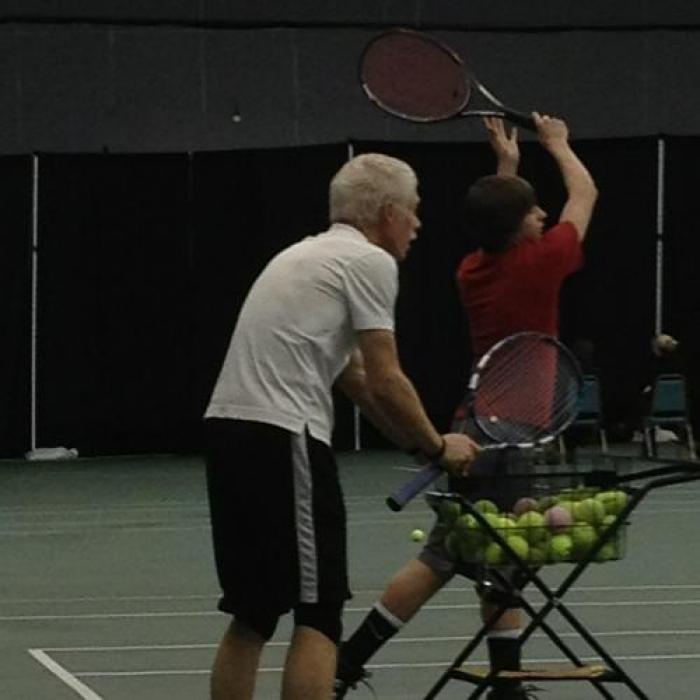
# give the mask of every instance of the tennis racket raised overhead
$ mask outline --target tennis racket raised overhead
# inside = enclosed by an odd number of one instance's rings
[[[362,86],[369,99],[386,112],[403,119],[418,122],[436,122],[456,117],[495,116],[506,118],[513,123],[531,130],[536,130],[532,117],[507,107],[477,79],[454,51],[430,35],[407,29],[396,29],[377,35],[366,47],[360,60],[360,78]],[[475,91],[488,105],[489,109],[467,109]]]
[[[575,358],[558,340],[545,334],[526,332],[512,335],[496,343],[479,361],[470,379],[465,403],[467,416],[487,443],[481,449],[502,449],[508,447],[530,448],[549,443],[573,421],[577,413],[582,383],[581,371]],[[421,470],[417,475],[387,498],[387,503],[392,510],[399,511],[444,472],[439,466],[431,465]],[[479,441],[479,434],[471,435]]]

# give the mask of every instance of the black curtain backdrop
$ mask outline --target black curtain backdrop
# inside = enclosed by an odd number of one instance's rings
[[[653,328],[656,197],[656,141],[648,138],[575,143],[576,151],[589,167],[599,187],[600,197],[585,245],[586,266],[569,280],[562,291],[561,336],[568,343],[583,339],[594,343],[596,368],[605,384],[605,409],[611,424],[625,422],[644,376],[645,356]],[[380,150],[405,159],[414,166],[420,179],[422,229],[408,259],[402,264],[401,289],[397,311],[397,334],[403,365],[416,385],[434,422],[446,430],[455,406],[464,391],[472,359],[464,315],[458,302],[454,274],[461,257],[472,250],[461,211],[467,187],[479,176],[495,170],[495,161],[488,145],[358,143],[357,152]],[[533,184],[552,225],[556,222],[566,197],[560,173],[551,157],[537,143],[522,143],[521,174]],[[370,428],[367,432],[371,444],[385,444]]]
[[[406,160],[415,170],[419,179],[421,229],[408,257],[400,266],[400,290],[397,308],[397,339],[402,365],[414,383],[432,419],[443,431],[448,428],[454,408],[465,389],[471,363],[464,320],[457,296],[455,277],[456,269],[469,244],[463,224],[463,208],[464,196],[469,183],[494,167],[494,160],[487,146],[482,144],[421,144],[361,142],[355,144],[356,154],[377,151]],[[369,425],[364,425],[364,443],[370,446],[387,444]]]
[[[594,347],[593,365],[601,380],[605,418],[613,437],[629,438],[638,418],[633,412],[640,406],[638,398],[647,377],[649,344],[654,331],[655,264],[656,257],[655,240],[657,201],[657,142],[651,138],[583,142],[576,145],[576,150],[590,169],[599,189],[599,198],[585,245],[586,263],[582,270],[570,278],[562,291],[561,336],[569,345],[582,338],[591,341]]]
[[[700,425],[700,273],[698,269],[700,258],[700,237],[698,230],[697,197],[697,164],[700,157],[700,140],[688,138],[669,138],[666,142],[666,165],[665,234],[663,238],[665,294],[663,316],[663,329],[678,338],[681,343],[680,350],[683,365],[689,381],[690,407],[694,425]]]
[[[3,184],[0,199],[0,324],[0,426],[0,457],[21,454],[30,443],[30,397],[31,259],[32,161],[29,156],[0,158],[0,179]]]
[[[200,416],[204,411],[224,357],[239,310],[253,281],[270,259],[283,248],[302,238],[325,230],[328,225],[328,184],[333,175],[349,157],[346,144],[296,149],[253,150],[197,154],[192,161],[193,218],[195,231],[196,344],[195,357],[197,382],[195,412]],[[336,443],[343,449],[352,448],[352,407],[337,395]]]
[[[188,447],[193,417],[192,325],[193,314],[187,156],[108,155],[44,156],[40,160],[39,275],[38,446],[64,445],[77,448],[83,453],[100,453],[166,451]]]
[[[327,182],[348,156],[347,144],[298,148],[166,155],[40,155],[39,382],[38,445],[77,447],[82,453],[187,452],[200,449],[201,417],[226,350],[238,311],[252,281],[271,257],[289,243],[327,228]],[[608,424],[626,424],[645,372],[654,317],[657,139],[629,139],[576,142],[576,149],[591,170],[602,192],[586,244],[586,267],[567,283],[562,298],[561,336],[568,343],[584,338],[596,344],[595,364],[603,383]],[[454,275],[459,259],[471,249],[462,216],[463,192],[476,177],[494,170],[494,160],[486,144],[450,144],[355,142],[353,152],[381,151],[404,158],[415,167],[421,182],[423,228],[401,270],[401,288],[397,311],[397,333],[402,362],[437,425],[444,430],[464,389],[471,362],[466,325],[457,298]],[[31,158],[0,158],[5,187],[2,208],[0,320],[6,341],[0,354],[0,456],[17,455],[29,448],[29,411],[31,211]],[[699,247],[694,233],[693,176],[700,139],[669,139],[667,146],[665,268],[666,330],[678,336],[686,349],[692,391],[697,395],[698,319],[700,312],[700,284],[693,268]],[[524,143],[522,174],[534,183],[545,209],[555,221],[565,196],[555,163],[536,143]],[[335,444],[340,450],[353,447],[352,407],[338,396]],[[387,444],[364,424],[363,446]]]

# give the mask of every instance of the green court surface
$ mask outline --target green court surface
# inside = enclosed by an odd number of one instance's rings
[[[0,461],[0,698],[4,700],[83,699],[92,700],[190,700],[207,698],[209,666],[227,618],[215,610],[218,593],[210,545],[202,463],[198,458],[136,458],[85,459],[48,463]],[[652,491],[632,514],[626,557],[622,561],[591,565],[566,596],[565,603],[650,697],[695,700],[700,694],[700,481]],[[351,578],[354,596],[345,610],[345,630],[352,631],[381,592],[388,577],[419,549],[409,536],[414,528],[428,529],[433,517],[422,498],[401,513],[391,513],[384,504],[385,495],[410,475],[406,458],[393,452],[361,452],[339,456],[348,506]],[[469,582],[457,577],[372,661],[373,685],[378,699],[419,700],[478,628],[477,600]],[[263,700],[278,698],[281,668],[291,627],[285,618],[264,655],[257,696]],[[556,700],[601,697],[589,683],[546,683],[541,697]],[[561,660],[561,653],[541,634],[536,634],[527,644],[525,658],[534,663]],[[548,620],[586,661],[592,655],[557,613]],[[473,686],[453,680],[440,695],[447,700],[467,697]],[[548,566],[544,579],[556,584],[571,565]],[[634,697],[620,686],[608,686],[616,698]],[[347,697],[365,700],[373,695],[364,688]],[[542,598],[535,591],[527,597],[535,603]]]

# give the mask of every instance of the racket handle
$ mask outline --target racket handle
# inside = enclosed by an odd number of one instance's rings
[[[503,109],[506,119],[512,123],[532,131],[537,131],[535,123],[531,115],[505,108]]]
[[[391,494],[386,500],[388,507],[393,511],[397,512],[401,510],[416,496],[426,488],[444,472],[439,466],[431,465],[425,467],[410,480]]]

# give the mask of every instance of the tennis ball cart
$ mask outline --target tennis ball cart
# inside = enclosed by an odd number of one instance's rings
[[[615,699],[611,685],[626,686],[634,697],[645,699],[649,697],[574,614],[563,599],[591,564],[624,559],[629,518],[640,503],[651,491],[700,479],[700,463],[687,461],[653,459],[642,463],[630,457],[603,456],[587,469],[567,471],[565,466],[546,472],[506,478],[523,479],[522,495],[512,506],[511,512],[500,512],[494,502],[483,498],[470,500],[454,493],[431,491],[424,496],[438,518],[438,527],[446,549],[458,564],[457,571],[473,578],[477,570],[477,588],[483,596],[492,586],[498,590],[498,596],[490,599],[495,607],[494,612],[435,683],[423,700],[435,699],[449,682],[466,682],[475,686],[467,698],[478,698],[499,681],[520,681],[526,683],[569,682],[589,682],[604,698]],[[562,652],[562,662],[545,668],[522,666],[520,670],[480,668],[466,662],[482,643],[505,610],[519,607],[529,619],[517,641],[521,649],[536,631],[540,631]],[[601,662],[585,663],[547,620],[555,610]],[[560,563],[570,564],[558,585],[547,584],[541,575],[545,567]],[[544,597],[544,603],[534,605],[525,598],[524,591],[529,585]]]

